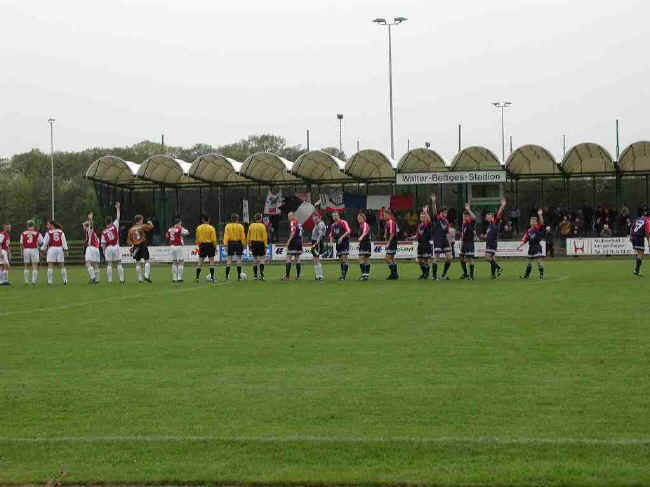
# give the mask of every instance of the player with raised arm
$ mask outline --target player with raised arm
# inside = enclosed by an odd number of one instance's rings
[[[225,279],[228,280],[229,278],[233,256],[235,258],[237,265],[237,270],[238,280],[241,280],[242,268],[242,257],[246,240],[245,231],[243,225],[239,221],[239,216],[236,212],[231,215],[231,221],[226,226],[224,230],[224,244],[227,248],[227,256],[225,274]]]
[[[11,224],[4,224],[0,233],[0,286],[10,286],[9,278],[10,260],[10,238]]]
[[[631,226],[630,234],[630,238],[635,254],[635,262],[634,275],[642,278],[641,269],[642,261],[645,250],[645,241],[647,240],[649,247],[650,245],[650,212],[646,210],[646,214],[638,217]]]
[[[474,242],[475,234],[475,224],[476,218],[471,209],[469,201],[464,207],[461,236],[462,241],[461,246],[460,258],[463,274],[459,279],[465,279],[474,280],[474,272],[475,268],[473,260],[475,256],[475,246]],[[467,268],[468,262],[470,271],[468,275]]]
[[[20,242],[21,252],[23,256],[24,268],[24,281],[26,285],[30,284],[35,285],[37,284],[38,276],[38,268],[40,259],[39,248],[43,242],[43,238],[39,231],[35,229],[35,224],[33,220],[29,220],[26,224],[26,229],[21,233]],[[31,268],[31,282],[30,279],[30,266]]]
[[[311,237],[312,242],[311,250],[313,266],[314,266],[315,280],[319,281],[323,280],[322,264],[321,263],[320,258],[326,251],[326,246],[327,228],[319,213],[317,212],[312,216],[315,224]]]
[[[68,284],[67,273],[65,266],[65,254],[68,250],[68,244],[64,232],[56,222],[49,220],[46,225],[46,230],[41,247],[41,252],[47,252],[46,259],[48,265],[47,276],[48,285],[53,285],[54,268],[59,266],[64,286]]]
[[[267,253],[268,239],[268,235],[266,227],[262,221],[262,215],[258,213],[253,216],[253,223],[249,225],[247,237],[247,242],[253,258],[253,265],[254,279],[264,281],[265,262]],[[258,275],[258,267],[259,269],[259,278]]]
[[[196,269],[196,275],[195,280],[198,284],[203,263],[208,258],[210,277],[209,281],[215,283],[215,259],[217,244],[217,236],[215,228],[209,222],[209,217],[206,215],[201,215],[201,224],[196,228],[195,242],[198,247],[198,251],[199,257]]]
[[[485,258],[490,263],[491,271],[491,279],[495,279],[502,274],[502,268],[496,261],[499,232],[499,227],[506,203],[505,198],[502,198],[498,209],[496,215],[490,212],[486,214],[486,218],[488,225],[484,237],[486,240],[486,245]]]
[[[285,275],[282,279],[286,281],[290,280],[290,276],[292,261],[296,264],[296,279],[299,279],[301,272],[301,267],[300,258],[303,251],[303,229],[292,211],[288,213],[289,225],[289,237],[286,245],[287,247],[287,258],[285,266]]]
[[[385,212],[386,217],[385,228],[386,252],[385,260],[389,268],[390,272],[389,276],[385,279],[390,280],[395,280],[399,279],[398,268],[395,258],[397,252],[398,240],[398,233],[399,229],[395,220],[395,216],[391,209],[386,209]]]
[[[361,274],[360,280],[365,281],[369,280],[370,272],[370,259],[372,252],[371,231],[370,226],[367,222],[365,213],[360,212],[357,217],[357,222],[358,220],[360,230],[359,241],[359,255]]]
[[[105,226],[101,233],[101,245],[103,249],[106,265],[107,280],[109,284],[113,282],[113,264],[116,264],[119,280],[121,284],[125,284],[125,275],[123,266],[121,261],[122,257],[119,242],[120,202],[115,202],[116,218],[113,220],[108,214],[105,218]]]
[[[341,273],[338,279],[340,281],[344,281],[347,275],[348,269],[349,241],[351,230],[346,220],[340,218],[340,214],[336,211],[332,213],[333,222],[331,226],[330,226],[329,239],[331,245],[335,245],[337,256],[340,263]]]
[[[183,227],[180,218],[178,218],[166,233],[166,238],[171,248],[171,252],[172,262],[171,266],[172,270],[172,283],[180,283],[184,281],[183,276],[184,270],[183,237],[189,235],[189,231]]]
[[[428,208],[425,207],[420,214],[420,222],[418,225],[415,236],[411,238],[417,241],[417,261],[420,266],[422,273],[419,277],[419,279],[428,279],[430,271],[430,267],[433,250],[431,242],[432,240],[432,226],[430,217],[428,212]]]
[[[432,276],[433,280],[438,280],[438,260],[439,256],[445,256],[445,262],[443,272],[440,278],[442,280],[449,280],[448,273],[452,260],[452,250],[448,235],[450,228],[449,222],[447,219],[448,211],[445,207],[438,209],[436,205],[437,200],[436,193],[431,194],[432,208],[432,224],[433,244],[432,267]]]
[[[84,232],[85,262],[89,276],[89,284],[99,284],[99,274],[100,254],[99,249],[100,245],[100,241],[94,230],[93,214],[92,212],[88,214],[87,219],[82,225]]]
[[[527,242],[529,246],[528,253],[528,258],[529,260],[523,276],[520,277],[523,279],[528,279],[532,270],[532,261],[537,260],[538,264],[539,278],[543,280],[544,276],[543,253],[541,243],[545,236],[545,230],[543,214],[543,210],[539,209],[537,213],[538,216],[531,216],[530,221],[530,226],[524,235],[521,242],[516,249],[520,250]]]
[[[144,219],[142,215],[136,215],[134,218],[134,225],[129,229],[127,237],[127,243],[131,248],[131,253],[135,262],[135,266],[138,280],[138,284],[143,282],[142,265],[144,261],[144,281],[151,283],[150,274],[150,258],[147,241],[147,232],[151,232],[154,227],[151,221],[144,223]]]

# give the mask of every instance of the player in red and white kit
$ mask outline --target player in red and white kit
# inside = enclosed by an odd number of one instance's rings
[[[189,231],[182,227],[182,223],[180,219],[176,219],[173,226],[169,228],[166,234],[166,237],[171,248],[172,260],[172,283],[183,282],[184,261],[183,248],[183,237],[189,235]]]
[[[64,254],[68,249],[67,241],[64,233],[58,224],[49,219],[46,226],[46,230],[41,247],[41,252],[47,252],[46,260],[48,264],[47,279],[49,285],[53,284],[54,268],[60,266],[62,279],[65,286],[68,282],[67,271],[64,264],[65,258]]]
[[[4,224],[1,232],[0,230],[0,286],[10,286],[8,275],[10,265],[9,257],[10,251],[10,246],[9,248],[11,225],[9,224]]]
[[[94,230],[93,214],[92,212],[88,214],[87,221],[82,224],[84,232],[85,261],[89,276],[89,284],[98,284],[100,272],[99,266],[100,262],[100,254],[99,249],[100,245],[100,241]]]
[[[105,227],[101,233],[101,245],[104,251],[104,255],[107,266],[107,279],[108,283],[113,283],[113,263],[116,263],[117,270],[119,278],[121,284],[125,284],[125,276],[124,269],[121,262],[121,252],[119,242],[120,202],[115,202],[116,216],[115,221],[109,216],[105,216]]]
[[[27,229],[21,233],[20,240],[20,245],[23,257],[24,265],[24,280],[25,284],[30,284],[30,265],[32,270],[31,277],[31,284],[36,285],[38,277],[39,253],[39,248],[43,242],[43,238],[39,231],[36,230],[34,221],[30,220],[26,222]]]

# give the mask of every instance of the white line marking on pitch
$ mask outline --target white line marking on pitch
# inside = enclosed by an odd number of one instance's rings
[[[120,296],[77,303],[73,303],[65,305],[31,309],[25,310],[11,311],[0,313],[0,317],[11,315],[32,313],[46,311],[63,310],[71,308],[83,307],[94,304],[116,301],[135,299],[159,295],[182,293],[183,292],[191,292],[203,289],[208,289],[212,287],[229,284],[229,282],[222,282],[213,284],[205,286],[163,291],[164,292],[143,293],[134,295]]]
[[[569,275],[563,275],[559,277],[552,279],[545,279],[534,281],[536,283],[555,282],[563,281],[569,279]]]
[[[74,443],[131,442],[175,442],[190,441],[249,442],[268,443],[277,442],[281,443],[296,442],[331,443],[390,443],[394,442],[425,443],[462,443],[485,444],[491,443],[508,445],[513,444],[576,444],[599,445],[650,445],[650,439],[609,439],[587,438],[542,438],[520,437],[420,437],[379,437],[375,438],[349,437],[290,436],[286,437],[242,437],[196,436],[99,436],[95,437],[28,437],[22,438],[0,437],[0,442],[31,443]]]

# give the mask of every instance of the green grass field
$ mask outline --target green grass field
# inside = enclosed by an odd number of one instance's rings
[[[88,286],[84,268],[71,269],[71,285],[46,286],[24,287],[21,269],[12,270],[13,288],[0,288],[0,484],[42,483],[64,470],[66,483],[179,483],[517,485],[650,485],[650,279],[633,278],[631,260],[547,261],[547,280],[519,280],[524,262],[506,261],[502,280],[488,281],[488,265],[480,262],[477,281],[419,282],[416,264],[402,264],[400,282],[385,281],[386,266],[375,264],[371,282],[357,282],[358,265],[351,265],[351,281],[336,283],[337,266],[325,266],[327,282],[314,282],[311,266],[306,266],[302,282],[279,282],[283,266],[267,266],[267,282],[193,283],[191,266],[186,267],[186,283],[172,286],[168,266],[154,268],[152,285],[135,283],[131,267],[127,286]],[[455,262],[451,275],[461,272]]]

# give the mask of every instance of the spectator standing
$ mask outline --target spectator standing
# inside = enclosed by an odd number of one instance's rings
[[[546,233],[545,237],[546,241],[546,252],[547,256],[554,257],[554,234],[552,230],[551,226],[547,226],[546,229]]]

